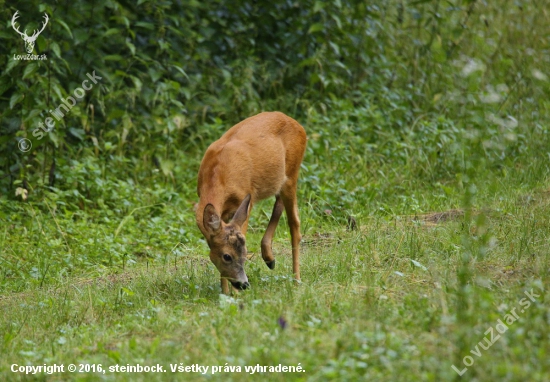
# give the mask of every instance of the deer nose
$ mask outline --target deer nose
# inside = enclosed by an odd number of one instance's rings
[[[245,290],[250,286],[249,282],[243,282],[245,283],[239,282],[235,282],[231,281],[232,286],[239,290]]]

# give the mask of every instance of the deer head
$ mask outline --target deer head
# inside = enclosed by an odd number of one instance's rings
[[[229,223],[224,223],[213,205],[209,204],[205,207],[203,215],[203,225],[208,244],[210,248],[210,259],[219,270],[222,278],[229,280],[234,287],[241,290],[249,287],[248,279],[244,271],[244,263],[247,258],[247,253],[244,234],[241,231],[241,227],[248,217],[248,210],[251,197],[249,193],[245,198]]]
[[[19,31],[18,27],[16,27],[15,22],[18,17],[18,11],[16,11],[12,18],[12,27],[15,31],[21,35],[25,43],[25,48],[28,54],[33,52],[35,42],[37,38],[45,28],[48,22],[49,18],[45,12],[44,16],[44,20],[42,28],[38,31],[35,29],[31,37],[26,34],[26,28],[24,33]]]

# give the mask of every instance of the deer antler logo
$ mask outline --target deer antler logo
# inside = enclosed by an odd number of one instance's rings
[[[21,35],[25,43],[25,48],[28,54],[32,53],[34,48],[35,42],[37,38],[42,32],[45,28],[48,22],[49,18],[47,14],[44,14],[44,20],[42,28],[40,31],[34,30],[32,36],[28,36],[26,33],[26,28],[24,33],[19,31],[18,27],[16,27],[15,22],[18,17],[18,11],[12,16],[12,27],[15,31]]]

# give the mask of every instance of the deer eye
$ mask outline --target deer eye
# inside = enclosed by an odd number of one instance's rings
[[[233,259],[232,258],[229,254],[224,254],[223,256],[223,260],[227,262],[232,262]]]

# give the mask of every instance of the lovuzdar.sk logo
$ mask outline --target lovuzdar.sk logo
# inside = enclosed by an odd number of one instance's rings
[[[12,28],[21,36],[24,41],[27,54],[25,55],[14,55],[14,60],[46,60],[47,58],[45,54],[39,55],[32,54],[33,52],[36,40],[38,37],[44,30],[49,20],[47,13],[44,13],[44,19],[41,30],[34,30],[32,35],[30,37],[27,33],[27,29],[23,32],[20,31],[18,26],[16,25],[16,21],[19,16],[19,11],[16,11],[11,20]]]

